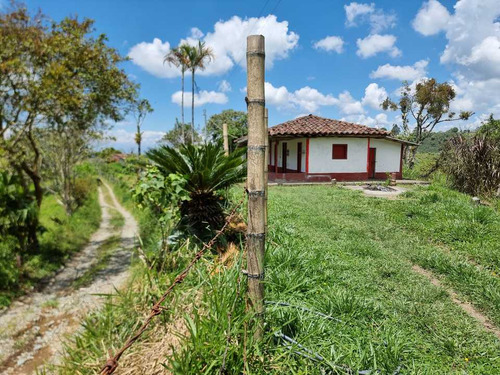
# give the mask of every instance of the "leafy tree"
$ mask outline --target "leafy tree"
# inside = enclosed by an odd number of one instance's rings
[[[198,46],[191,46],[187,49],[188,63],[188,67],[191,72],[192,76],[192,112],[191,131],[194,139],[195,128],[194,121],[194,105],[195,83],[195,74],[196,70],[204,70],[206,67],[206,62],[209,62],[215,57],[211,48],[205,46],[205,42],[198,41]]]
[[[182,145],[177,149],[167,146],[163,146],[149,151],[147,155],[157,166],[160,172],[165,176],[175,174],[183,176],[186,180],[185,190],[189,193],[190,200],[180,203],[180,211],[182,218],[182,223],[186,225],[189,231],[200,238],[205,239],[212,235],[214,231],[220,229],[224,222],[223,200],[219,192],[235,184],[243,181],[246,175],[245,162],[242,157],[246,151],[243,147],[225,157],[222,145],[220,142],[213,144],[205,144],[197,146],[191,145]]]
[[[491,114],[487,121],[482,124],[479,128],[477,132],[479,134],[495,140],[500,141],[500,120],[496,119],[494,119],[493,114]]]
[[[448,83],[439,83],[434,79],[429,79],[418,82],[414,89],[406,82],[402,85],[400,98],[396,103],[387,97],[381,105],[384,110],[401,111],[403,136],[412,141],[419,144],[429,136],[437,125],[444,122],[448,122],[460,120],[468,120],[473,113],[464,111],[457,115],[455,112],[450,111],[450,105],[456,95],[452,86]],[[405,157],[409,167],[412,168],[414,164],[415,156],[418,146],[407,147],[407,153]],[[410,131],[410,121],[414,121],[415,128],[413,132]]]
[[[391,130],[391,135],[396,136],[398,136],[401,132],[401,131],[400,127],[396,124],[394,124]]]
[[[141,146],[142,136],[143,132],[141,132],[141,127],[147,114],[153,112],[153,109],[147,99],[142,99],[134,103],[134,115],[136,122],[136,126],[137,128],[135,136],[135,141],[138,146],[138,155],[141,156]]]
[[[228,126],[228,134],[230,151],[233,151],[235,147],[234,140],[247,135],[248,133],[247,120],[247,116],[246,112],[229,109],[230,110],[225,110],[218,114],[212,115],[207,122],[207,132],[209,137],[214,141],[222,140],[222,127],[225,122]]]
[[[184,43],[176,47],[169,51],[169,53],[164,56],[164,63],[166,62],[170,65],[180,68],[181,72],[181,123],[184,124],[185,123],[184,112],[184,83],[185,73],[188,68],[189,64],[189,59],[188,55],[191,47],[187,44]],[[182,140],[186,136],[182,133]]]
[[[196,131],[194,134],[194,141],[193,138],[193,134],[190,130],[191,127],[190,124],[181,124],[176,118],[176,122],[173,129],[169,131],[161,138],[160,143],[165,143],[175,148],[185,144],[197,143],[201,141],[201,137]]]

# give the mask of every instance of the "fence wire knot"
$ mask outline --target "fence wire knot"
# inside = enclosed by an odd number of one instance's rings
[[[103,374],[110,374],[114,372],[118,366],[118,362],[113,358],[108,358],[108,359],[106,363],[102,368],[100,371]]]

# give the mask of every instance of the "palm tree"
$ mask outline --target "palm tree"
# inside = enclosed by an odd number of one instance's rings
[[[185,73],[189,66],[189,58],[188,56],[192,47],[187,44],[182,44],[179,46],[174,48],[167,53],[164,57],[164,63],[166,62],[170,65],[181,68],[181,119],[183,125],[184,123],[184,81]],[[184,139],[184,133],[181,138]]]
[[[195,72],[197,69],[204,70],[206,67],[205,63],[211,61],[214,57],[213,51],[210,47],[206,47],[204,42],[199,41],[197,46],[191,46],[188,51],[188,67],[191,71],[192,75],[192,119],[191,123],[192,139],[194,139],[194,102],[195,80]]]
[[[224,202],[220,192],[235,184],[244,181],[246,174],[245,161],[242,156],[246,153],[244,148],[238,149],[226,157],[222,145],[219,141],[218,143],[195,145],[190,144],[182,145],[178,148],[164,146],[148,151],[147,155],[158,167],[161,173],[167,176],[172,173],[182,175],[187,181],[185,188],[190,196],[190,200],[181,202],[180,210],[182,218],[181,222],[194,234],[202,239],[208,238],[217,230],[223,226],[225,218],[223,207]]]

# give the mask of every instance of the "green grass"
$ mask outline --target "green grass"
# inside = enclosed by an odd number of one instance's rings
[[[500,288],[498,276],[500,241],[498,231],[500,216],[494,209],[473,205],[468,197],[438,185],[415,188],[396,201],[366,197],[358,192],[331,186],[270,187],[269,208],[269,232],[266,259],[266,300],[287,303],[302,308],[268,305],[266,316],[266,337],[261,345],[255,347],[249,334],[245,345],[245,332],[249,319],[245,312],[244,293],[246,286],[239,271],[243,266],[238,262],[224,273],[213,273],[214,256],[209,254],[177,289],[170,309],[155,319],[154,325],[166,323],[183,312],[179,305],[192,305],[191,313],[184,318],[189,334],[170,358],[159,358],[175,374],[218,374],[227,347],[226,373],[245,373],[260,374],[306,374],[345,373],[345,367],[353,371],[368,370],[390,374],[399,369],[402,374],[492,374],[500,372],[500,342],[451,300],[446,292],[412,270],[412,265],[417,264],[435,274],[446,287],[454,289],[462,299],[470,302],[500,326]],[[192,248],[169,254],[171,267],[163,274],[159,275],[140,264],[135,265],[133,287],[111,298],[103,309],[88,316],[82,331],[68,349],[61,373],[91,374],[106,358],[107,348],[117,349],[134,331],[150,305],[157,299],[197,249]],[[135,209],[148,251],[153,251],[157,239],[153,217]],[[286,346],[274,333],[283,333],[320,356],[322,360],[312,360],[296,351],[312,356],[296,345]],[[115,192],[127,205],[131,205],[129,183],[122,180],[115,183]],[[134,345],[141,346],[143,340],[160,340],[146,335]],[[336,320],[327,319],[315,313],[327,314]]]
[[[45,195],[40,212],[40,224],[43,229],[39,236],[40,246],[40,253],[27,259],[23,267],[24,277],[18,281],[16,287],[12,287],[7,290],[0,290],[0,306],[8,306],[15,297],[21,295],[41,280],[51,275],[61,267],[69,257],[80,250],[88,241],[93,232],[98,228],[100,222],[101,214],[95,186],[93,186],[89,196],[82,206],[75,211],[71,217],[67,216],[62,205],[58,203],[56,197],[52,195]],[[9,253],[9,257],[13,256]]]

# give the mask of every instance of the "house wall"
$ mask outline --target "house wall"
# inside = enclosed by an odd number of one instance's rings
[[[370,141],[370,147],[376,148],[376,156],[375,171],[376,173],[399,172],[400,170],[401,144],[397,142],[380,139],[373,139],[373,137]]]
[[[282,171],[283,165],[282,148],[283,143],[287,142],[287,148],[289,151],[287,159],[287,164],[286,168],[288,172],[292,171],[303,172],[305,171],[306,145],[306,138],[298,138],[296,139],[290,139],[279,141],[278,146],[277,152],[278,156],[278,166],[281,172]],[[297,159],[298,143],[302,141],[301,171],[297,171]],[[274,166],[274,153],[276,141],[271,142],[270,166]]]
[[[363,138],[320,137],[310,139],[309,152],[309,173],[367,173],[367,160],[368,138]],[[332,159],[332,144],[347,144],[347,159]]]

